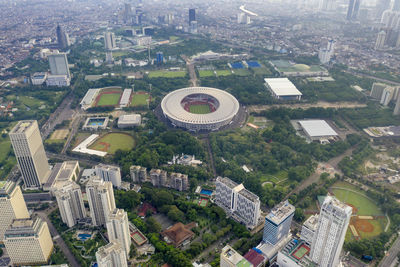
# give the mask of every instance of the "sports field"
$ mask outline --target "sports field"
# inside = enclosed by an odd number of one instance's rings
[[[270,62],[281,72],[318,72],[327,71],[324,68],[317,65],[311,65],[311,66],[304,64],[296,64],[296,63],[285,60],[274,60]]]
[[[140,233],[136,231],[137,232],[131,233],[131,236],[133,240],[134,240],[136,244],[140,246],[141,245],[146,241]]]
[[[207,114],[211,112],[210,107],[211,106],[204,104],[206,105],[190,105],[189,109],[191,113],[198,114]]]
[[[60,140],[64,139],[68,136],[69,132],[69,130],[67,129],[61,129],[54,131],[50,137],[50,140]]]
[[[232,72],[229,70],[216,70],[217,77],[218,76],[227,76],[232,75]]]
[[[245,69],[235,69],[234,72],[235,75],[242,76],[247,76],[251,74],[251,72],[249,70]]]
[[[147,102],[149,99],[149,94],[144,92],[138,92],[134,94],[133,94],[131,102],[131,106],[137,107],[138,106],[147,106]]]
[[[89,148],[92,149],[100,151],[108,152],[109,154],[113,154],[118,150],[128,150],[132,149],[135,145],[135,142],[134,137],[126,133],[107,133],[96,140]]]
[[[200,199],[198,205],[201,207],[206,207],[208,203],[208,199]]]
[[[304,244],[300,246],[292,255],[294,257],[299,260],[303,258],[305,254],[306,254],[310,251],[309,248],[307,248]]]
[[[200,78],[207,77],[211,77],[215,76],[214,71],[210,70],[199,70],[199,74]]]
[[[166,78],[180,78],[185,77],[186,73],[186,71],[169,71],[163,70],[165,71],[151,71],[148,76],[150,77],[148,78],[161,78],[159,77]]]
[[[96,103],[96,106],[114,106],[118,105],[121,95],[121,93],[104,93],[100,95]]]

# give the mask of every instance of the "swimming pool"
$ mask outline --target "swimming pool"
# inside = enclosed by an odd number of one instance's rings
[[[211,196],[213,191],[204,189],[202,189],[200,193],[200,194],[204,195]]]
[[[82,241],[85,241],[91,238],[92,235],[90,234],[80,233],[82,234],[78,234],[78,239]]]

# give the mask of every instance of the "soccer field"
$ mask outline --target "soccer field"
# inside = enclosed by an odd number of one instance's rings
[[[190,108],[190,112],[196,114],[206,114],[211,112],[210,108],[208,104],[204,104],[202,105],[191,105]]]
[[[131,106],[137,107],[135,106],[147,106],[147,100],[149,99],[149,95],[147,93],[145,94],[140,94],[137,93],[132,96]]]
[[[186,71],[153,71],[148,74],[149,78],[161,78],[159,77],[168,78],[180,78],[185,77],[186,73]]]
[[[199,75],[201,78],[206,77],[211,77],[215,76],[214,71],[210,70],[199,70]]]
[[[232,72],[229,70],[216,70],[217,77],[218,76],[227,76],[232,75]]]
[[[119,102],[119,98],[120,100],[121,94],[119,93],[112,93],[110,94],[102,94],[99,99],[96,105],[97,106],[116,106]]]

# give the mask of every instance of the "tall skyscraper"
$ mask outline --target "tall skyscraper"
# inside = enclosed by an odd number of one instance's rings
[[[20,171],[21,171],[24,182],[26,188],[40,188],[47,180],[50,174],[50,169],[43,145],[37,121],[33,120],[27,120],[25,121],[19,121],[15,127],[9,133],[10,138],[18,164]]]
[[[101,164],[99,164],[95,166],[95,171],[97,176],[103,180],[106,181],[110,181],[115,187],[120,188],[121,186],[121,172],[119,167],[111,165]]]
[[[331,60],[331,59],[334,54],[335,45],[335,41],[331,39],[332,40],[329,40],[326,48],[321,48],[318,55],[319,59],[322,64],[328,64]]]
[[[384,11],[389,10],[390,8],[390,6],[391,0],[377,0],[376,5],[376,16],[377,18],[381,18]]]
[[[282,202],[273,208],[270,213],[266,216],[263,237],[263,241],[274,245],[287,236],[289,233],[291,225],[295,210],[295,207],[287,201]]]
[[[395,11],[399,12],[400,10],[400,0],[394,0],[393,6],[392,10]]]
[[[64,31],[60,25],[58,25],[56,29],[57,41],[58,45],[60,49],[64,49],[68,47],[70,44],[69,38],[68,34]]]
[[[193,9],[189,9],[189,24],[190,26],[192,21],[196,21],[196,10],[192,8]]]
[[[400,95],[397,96],[396,104],[394,110],[393,115],[398,116],[396,115],[400,115]],[[398,90],[400,90],[399,88]]]
[[[115,203],[113,188],[111,182],[107,182],[95,176],[89,180],[86,186],[86,192],[89,204],[90,211],[90,215],[94,226],[103,226],[107,223],[110,213],[116,208]]]
[[[124,23],[132,23],[132,9],[131,4],[127,3],[125,3],[124,8],[123,15],[123,19]]]
[[[335,6],[335,0],[319,0],[319,9],[323,11],[330,11],[334,10]]]
[[[384,48],[385,43],[386,39],[386,32],[383,30],[379,32],[377,38],[374,48],[375,50],[379,50],[383,48]]]
[[[78,220],[86,217],[86,212],[84,207],[82,194],[80,186],[74,182],[70,181],[65,184],[58,190],[55,193],[56,198],[59,209],[61,215],[62,221],[70,227],[74,226]]]
[[[157,52],[156,63],[159,65],[163,64],[164,59],[163,58],[163,53],[161,52]]]
[[[5,232],[11,224],[14,219],[27,219],[30,217],[20,188],[15,182],[7,181],[0,189],[0,241],[1,242],[3,241]]]
[[[127,257],[125,251],[120,243],[112,242],[110,242],[110,243],[102,247],[100,247],[96,253],[96,258],[98,266],[99,267],[127,267]]]
[[[339,258],[342,248],[352,212],[352,208],[346,205],[335,198],[330,196],[327,196],[322,204],[320,214],[318,220],[318,226],[312,244],[310,255],[311,259],[322,267],[336,267],[339,263]]]
[[[362,0],[349,0],[349,2],[347,14],[346,18],[348,21],[357,19],[360,6],[360,1]]]
[[[116,44],[115,35],[113,32],[105,32],[104,39],[105,49],[108,50],[112,50],[116,48]]]
[[[110,242],[116,242],[121,244],[127,255],[129,255],[131,243],[131,239],[130,235],[128,217],[127,213],[122,209],[114,209],[110,215],[107,224],[106,223],[108,236]]]
[[[48,56],[50,71],[52,75],[66,75],[68,79],[69,78],[71,77],[70,74],[68,63],[68,61],[66,53],[60,53],[56,54],[53,54]]]
[[[46,264],[50,258],[53,247],[53,243],[47,223],[39,218],[34,219],[36,220],[26,219],[20,219],[14,220],[4,234],[5,237],[4,242],[8,255],[10,257],[12,265],[29,265]]]

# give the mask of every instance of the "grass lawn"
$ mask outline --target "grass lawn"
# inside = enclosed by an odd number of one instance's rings
[[[368,220],[369,223],[373,225],[374,229],[372,232],[367,232],[359,231],[361,238],[370,238],[375,237],[384,231],[384,226],[377,220]]]
[[[105,151],[111,154],[114,154],[117,150],[121,149],[122,150],[128,150],[132,149],[135,145],[135,141],[133,137],[133,136],[130,135],[125,133],[108,133],[101,137],[93,144],[88,148],[100,151]]]
[[[180,78],[185,77],[186,73],[186,71],[151,71],[148,76],[150,77],[148,78],[161,78],[159,77],[168,78]]]
[[[0,143],[0,162],[1,162],[7,158],[11,150],[11,141],[3,141],[1,142]]]
[[[234,72],[235,75],[242,76],[247,76],[251,74],[251,72],[249,70],[245,69],[235,69]]]
[[[36,108],[40,106],[43,102],[35,98],[28,96],[19,96],[19,101],[25,105],[31,108]]]
[[[122,94],[116,93],[114,94],[105,94],[101,95],[99,100],[96,105],[97,106],[114,106],[118,104],[121,96],[121,95]]]
[[[113,57],[120,57],[128,55],[130,53],[127,51],[115,51],[117,52],[112,52]]]
[[[133,94],[132,100],[131,102],[131,106],[147,106],[147,100],[149,99],[149,95],[147,94]]]
[[[211,112],[209,105],[191,105],[190,108],[190,112],[196,114],[207,114]]]
[[[273,174],[267,174],[263,175],[260,179],[262,183],[263,182],[269,181],[275,183],[277,183],[284,180],[288,178],[288,174],[287,171],[279,171],[278,173],[271,175]]]
[[[210,70],[199,70],[199,75],[201,78],[206,77],[211,77],[215,76],[214,71]]]
[[[252,69],[256,75],[268,75],[272,73],[269,71],[270,70],[264,67],[260,67],[262,68],[254,68]]]
[[[227,76],[232,75],[232,72],[229,70],[216,70],[217,77],[218,76]]]

